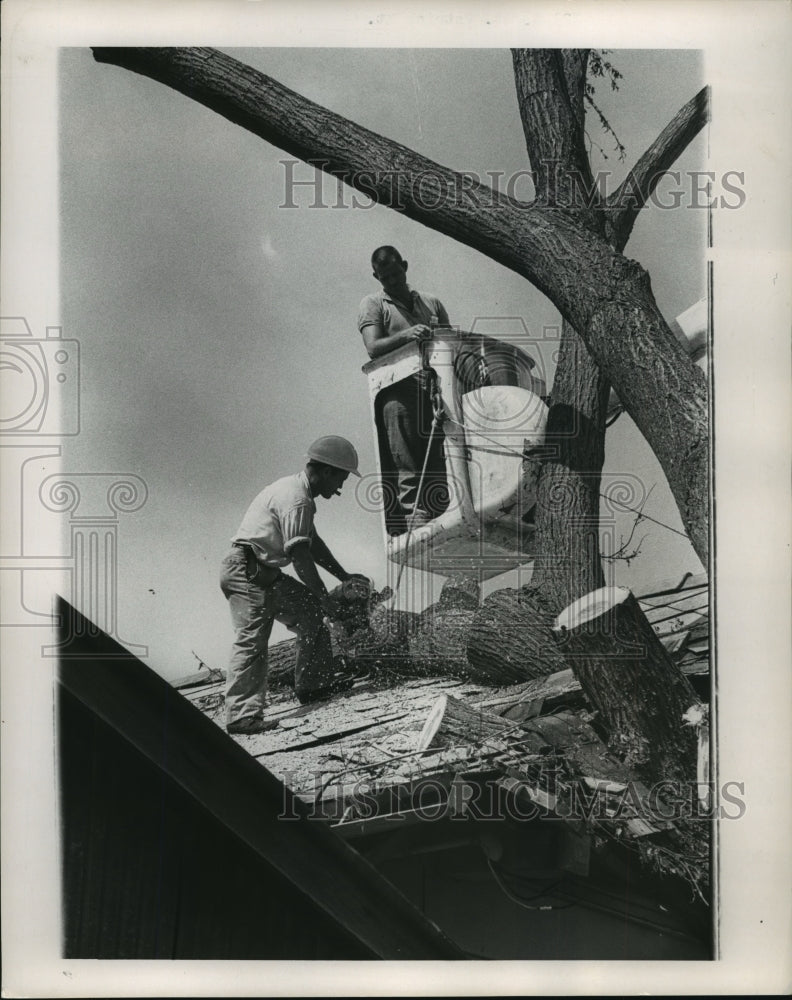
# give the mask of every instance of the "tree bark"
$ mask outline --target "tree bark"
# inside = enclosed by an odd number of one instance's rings
[[[643,154],[615,193],[607,199],[608,228],[613,245],[622,250],[626,245],[638,215],[655,189],[661,178],[709,120],[709,87],[704,87],[680,110],[652,144]]]
[[[648,784],[671,779],[693,782],[696,775],[697,739],[692,729],[682,718],[699,700],[688,681],[666,653],[630,591],[622,588],[603,588],[588,595],[566,608],[556,620],[553,629],[560,650],[571,667],[609,734],[611,749]]]
[[[467,175],[456,173],[310,102],[270,78],[213,49],[96,48],[96,60],[115,64],[164,82],[270,142],[342,180],[376,200],[487,255],[525,277],[546,294],[578,332],[660,461],[695,549],[704,562],[707,558],[706,493],[696,493],[707,480],[706,384],[702,373],[692,364],[659,313],[645,272],[571,215],[540,204],[528,205],[507,197]],[[630,344],[638,337],[642,352],[638,365]]]
[[[269,690],[294,688],[294,670],[296,662],[296,639],[287,639],[268,647],[268,672],[267,677]]]
[[[494,685],[513,684],[548,675],[565,668],[567,664],[557,649],[551,629],[555,614],[542,596],[541,592],[531,587],[517,589],[503,588],[492,593],[485,601],[480,610],[471,621],[466,651],[471,677],[479,682]]]
[[[584,117],[583,98],[588,50],[517,49],[512,52],[516,89],[528,154],[534,176],[537,204],[574,212],[587,228],[597,232],[602,225],[589,160],[584,145]],[[594,195],[590,199],[585,196],[590,192]]]
[[[540,592],[555,614],[569,602],[604,583],[599,552],[599,488],[604,454],[605,420],[608,386],[598,366],[573,326],[564,320],[546,430],[547,455],[539,477],[536,510],[536,555],[531,586]],[[583,100],[588,50],[512,50],[515,81],[528,154],[536,179],[537,201],[561,212],[577,206],[577,221],[599,237],[605,236],[605,214],[599,211],[598,197],[587,203],[580,198],[581,190],[593,191],[592,175],[584,141],[585,115]]]
[[[438,676],[446,674],[472,680],[480,679],[471,668],[466,656],[467,637],[476,612],[469,608],[445,608],[434,604],[421,613],[418,629],[408,638],[408,647],[414,674],[422,676]]]
[[[564,322],[547,423],[546,442],[553,453],[545,458],[538,484],[536,509],[537,549],[531,585],[541,592],[554,614],[583,594],[604,585],[600,553],[599,521],[601,474],[604,458],[605,418],[609,387],[582,341],[568,324]]]

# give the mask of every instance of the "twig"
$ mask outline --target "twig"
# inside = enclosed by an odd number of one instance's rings
[[[586,93],[584,96],[586,100],[595,111],[599,119],[602,130],[612,135],[615,143],[615,148],[620,161],[624,161],[626,157],[626,147],[622,144],[608,120],[603,113],[590,94]],[[600,147],[603,156],[606,160],[608,157]]]
[[[650,497],[655,485],[654,483],[644,498],[636,513],[629,536],[626,540],[620,535],[620,547],[614,552],[610,554],[602,553],[602,559],[611,562],[622,560],[629,566],[632,560],[636,558],[640,553],[641,547],[647,536],[646,534],[641,538],[636,547],[630,552],[626,551],[635,535],[637,529],[640,522],[646,518],[643,512],[644,508]]]

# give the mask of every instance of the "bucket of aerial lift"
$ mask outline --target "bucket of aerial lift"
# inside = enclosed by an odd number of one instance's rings
[[[465,574],[484,580],[530,562],[533,556],[534,512],[539,465],[529,457],[531,449],[543,445],[547,418],[546,383],[535,372],[535,361],[517,346],[488,337],[451,329],[438,329],[426,344],[410,344],[366,364],[362,370],[368,375],[381,496],[385,497],[385,478],[395,470],[387,468],[385,450],[380,448],[384,433],[377,403],[378,393],[429,366],[436,379],[443,410],[442,435],[449,499],[448,508],[428,522],[400,534],[384,500],[382,506],[383,533],[388,560],[440,575]]]

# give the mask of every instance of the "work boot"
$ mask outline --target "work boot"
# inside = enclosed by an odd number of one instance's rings
[[[268,719],[258,716],[246,718],[233,722],[228,723],[226,727],[227,733],[231,735],[253,735],[270,731],[278,728],[278,719]]]

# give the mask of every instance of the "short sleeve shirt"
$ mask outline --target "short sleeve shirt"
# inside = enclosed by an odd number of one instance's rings
[[[310,489],[307,476],[304,471],[295,475],[283,477],[265,488],[251,503],[232,542],[242,542],[252,546],[260,561],[269,566],[277,567],[289,564],[291,549],[300,542],[311,542],[313,535],[313,524],[316,508]]]
[[[359,305],[358,328],[361,333],[366,326],[373,325],[381,326],[386,335],[401,332],[417,324],[429,325],[432,317],[436,315],[439,325],[450,325],[447,313],[442,303],[434,296],[410,289],[410,304],[403,304],[389,297],[383,290],[366,296]]]

